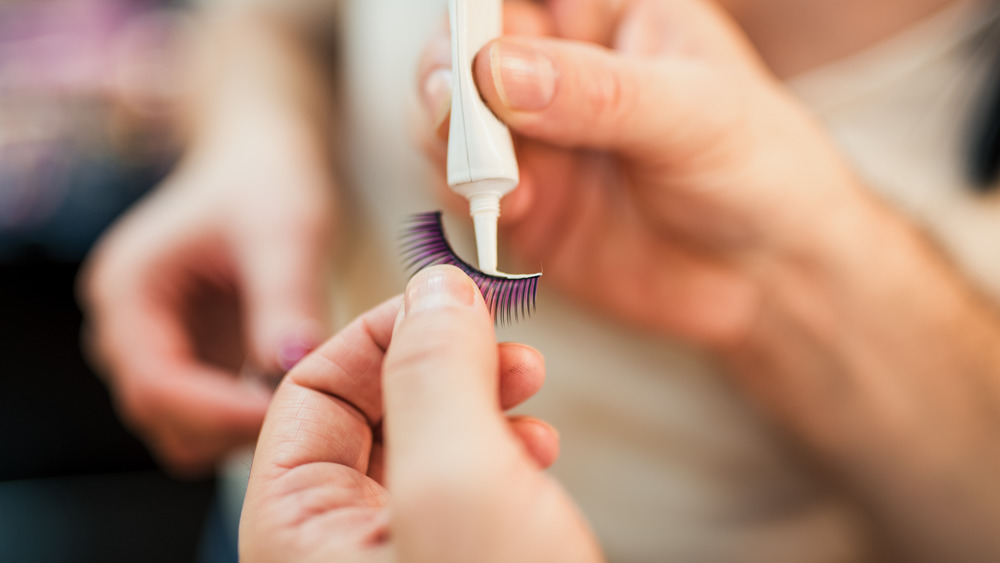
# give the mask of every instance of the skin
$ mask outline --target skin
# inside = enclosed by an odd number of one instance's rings
[[[330,19],[328,14],[221,9],[204,16],[201,38],[184,64],[197,70],[176,112],[187,135],[187,154],[175,173],[155,193],[109,231],[91,257],[80,284],[80,300],[88,315],[87,339],[93,361],[105,375],[122,416],[167,467],[178,475],[204,475],[233,448],[249,443],[256,434],[269,398],[269,385],[247,385],[247,372],[267,380],[277,377],[327,334],[324,290],[337,229],[337,188],[329,162],[332,94],[325,77],[326,64],[310,40]],[[807,10],[788,0],[725,1],[724,6],[735,14],[773,67],[800,68],[858,48],[924,14],[942,0],[883,0],[876,11],[866,2],[810,3]],[[595,0],[508,3],[508,20],[521,22],[519,31],[607,42],[624,3]],[[704,291],[740,302],[740,292],[710,267],[702,280]],[[505,200],[505,218],[515,219],[533,203],[530,175],[520,190]],[[440,122],[446,109],[437,89],[426,97],[438,100],[432,110]],[[779,61],[782,53],[800,57],[794,64]],[[860,21],[866,21],[865,34],[850,33]],[[538,18],[518,18],[517,12],[534,13]],[[206,301],[225,305],[206,309]],[[549,183],[544,174],[532,181]]]
[[[601,555],[591,533],[559,485],[541,470],[555,460],[558,438],[549,426],[532,418],[508,418],[502,412],[533,395],[541,386],[545,368],[539,352],[518,344],[496,344],[490,315],[474,283],[453,266],[437,266],[421,272],[409,283],[404,300],[394,299],[360,317],[290,372],[276,394],[257,445],[240,530],[240,560],[251,562],[284,561],[600,561]]]
[[[814,228],[813,217],[832,209],[858,210],[864,193],[815,123],[788,98],[732,22],[710,4],[687,2],[633,2],[605,22],[620,22],[609,29],[588,29],[570,9],[560,22],[558,3],[548,12],[523,4],[506,18],[510,38],[487,46],[476,59],[474,73],[485,101],[517,133],[522,182],[502,214],[506,236],[527,264],[544,264],[547,279],[581,300],[635,325],[698,342],[722,342],[739,337],[755,314],[756,291],[742,273],[785,255],[807,254],[814,243],[788,234]],[[534,94],[522,92],[540,81],[536,75],[524,75],[524,65],[511,58],[512,80],[500,85],[505,47],[535,57],[559,76],[552,100],[527,112],[507,105],[503,94],[531,99]],[[614,50],[586,41],[550,39],[547,32],[565,28],[580,36],[605,37]],[[422,76],[432,76],[446,61],[435,47],[424,61]],[[790,138],[809,140],[795,150],[796,159],[785,159]],[[788,191],[788,185],[813,185],[809,193]],[[431,144],[436,156],[443,156],[443,140]],[[672,307],[649,307],[649,303],[670,303]]]
[[[1000,491],[993,478],[1000,452],[995,443],[1000,402],[1000,323],[993,309],[906,221],[871,197],[808,114],[785,91],[732,20],[716,6],[695,0],[625,1],[607,28],[580,26],[569,11],[523,4],[508,12],[508,37],[492,42],[475,59],[473,73],[485,102],[514,131],[523,182],[504,211],[506,244],[528,264],[545,264],[546,282],[621,321],[690,342],[715,356],[737,387],[868,512],[877,535],[904,561],[992,560],[1000,549],[989,523],[1000,517]],[[422,70],[424,96],[443,91],[425,82],[444,81],[440,46],[430,46]],[[440,135],[441,99],[424,100],[434,121],[427,132]],[[430,141],[432,155],[440,155],[443,144]]]
[[[206,20],[201,43],[192,47],[193,95],[181,105],[189,144],[184,159],[163,185],[109,230],[90,257],[79,285],[80,300],[89,317],[87,340],[93,361],[105,375],[122,417],[144,440],[166,468],[180,476],[206,475],[230,450],[251,443],[259,431],[275,379],[326,337],[326,288],[337,206],[335,184],[328,158],[328,132],[316,124],[330,124],[322,71],[290,30],[247,15],[228,15]]]
[[[995,439],[1000,409],[1000,324],[989,304],[904,220],[872,199],[809,115],[782,88],[772,70],[790,74],[871,44],[873,32],[846,46],[819,50],[782,68],[763,28],[732,4],[738,23],[718,6],[695,0],[624,1],[508,2],[509,31],[518,35],[493,42],[476,59],[474,73],[484,100],[516,133],[523,183],[505,202],[504,217],[508,245],[528,264],[544,263],[547,283],[620,321],[700,346],[715,356],[737,386],[870,513],[874,529],[907,561],[995,561],[1000,550],[991,524],[1000,518],[1000,490],[994,485],[1000,459]],[[539,517],[576,561],[598,556],[591,539],[560,495],[538,492],[538,478],[512,479],[470,453],[477,444],[497,445],[512,473],[532,476],[514,443],[534,451],[531,440],[512,440],[482,389],[494,389],[495,352],[487,345],[446,365],[433,361],[460,348],[442,346],[386,360],[382,383],[385,413],[407,405],[393,400],[397,372],[432,386],[439,375],[452,384],[439,389],[474,402],[415,403],[410,425],[395,426],[387,417],[388,472],[385,483],[365,464],[370,422],[379,420],[355,399],[293,419],[274,406],[260,446],[244,518],[243,554],[267,560],[299,548],[325,555],[431,560],[482,560],[474,546],[503,546],[487,553],[516,560],[548,560],[547,543],[533,540]],[[326,456],[272,463],[317,434],[296,433],[297,440],[279,439],[301,422],[336,426],[346,411],[356,414],[343,443],[322,442]],[[431,46],[420,74],[433,138],[445,116],[447,71]],[[328,388],[290,375],[276,402],[348,394],[355,384],[327,376]],[[336,527],[320,517],[299,518],[312,507],[291,493],[297,485],[316,489],[322,513],[342,522],[363,514],[352,526]],[[123,322],[117,332],[97,329],[97,341],[112,358],[131,325]],[[111,361],[115,391],[126,401],[133,371]],[[413,431],[427,450],[391,450],[393,437]],[[811,21],[800,13],[783,28],[794,39],[811,37],[794,26]],[[455,338],[487,321],[470,317],[457,321]],[[884,29],[898,29],[932,8],[921,6]],[[445,500],[439,514],[417,493],[422,488]],[[441,461],[460,466],[459,480],[442,479]],[[540,68],[554,69],[555,81],[542,93]],[[117,293],[107,288],[97,308],[110,310]],[[838,28],[850,18],[811,19]],[[458,365],[483,377],[454,377]],[[291,169],[318,169],[313,161]],[[467,380],[489,383],[472,390]],[[362,501],[372,509],[351,512]],[[440,155],[441,140],[428,142]]]

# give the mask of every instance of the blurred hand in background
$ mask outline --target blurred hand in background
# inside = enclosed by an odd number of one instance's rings
[[[329,157],[326,73],[312,66],[314,54],[300,46],[298,37],[277,22],[235,12],[207,18],[189,63],[199,68],[182,112],[188,142],[184,158],[165,183],[109,231],[93,254],[81,283],[81,295],[89,314],[89,342],[125,418],[171,470],[188,475],[207,473],[231,449],[252,442],[259,430],[274,381],[325,336],[327,273],[335,211],[334,181]]]

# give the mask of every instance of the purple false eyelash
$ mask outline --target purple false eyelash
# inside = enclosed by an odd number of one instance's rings
[[[460,258],[454,251],[445,237],[440,211],[412,215],[401,235],[402,254],[406,269],[414,274],[427,267],[442,264],[454,265],[467,274],[478,286],[496,323],[502,326],[527,317],[534,311],[540,274],[521,276],[491,275],[478,270]]]

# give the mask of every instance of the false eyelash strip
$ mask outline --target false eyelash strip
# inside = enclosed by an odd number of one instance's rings
[[[401,251],[405,268],[413,274],[427,267],[443,264],[451,265],[459,268],[475,282],[483,296],[487,306],[496,323],[501,326],[527,318],[535,309],[540,274],[517,276],[502,274],[497,275],[484,273],[458,257],[445,237],[441,211],[412,215],[401,233]]]

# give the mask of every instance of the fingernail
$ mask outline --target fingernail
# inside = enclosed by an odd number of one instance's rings
[[[319,345],[319,339],[315,334],[317,329],[310,323],[309,323],[285,338],[278,352],[278,365],[282,370],[287,371],[291,369]]]
[[[282,347],[279,353],[279,366],[282,370],[287,371],[291,369],[307,355],[311,352],[313,348],[297,343],[289,343]]]
[[[442,122],[450,111],[452,87],[452,73],[450,68],[438,68],[429,73],[422,84],[421,93],[424,105],[435,126]]]
[[[430,268],[419,273],[411,280],[407,287],[404,304],[404,315],[408,316],[416,312],[458,307],[470,307],[474,302],[476,289],[471,280],[456,268],[448,266]]]
[[[534,48],[518,43],[500,41],[492,44],[490,48],[491,70],[496,89],[501,100],[506,106],[515,111],[540,111],[551,104],[555,94],[558,76],[558,72],[552,59]]]

